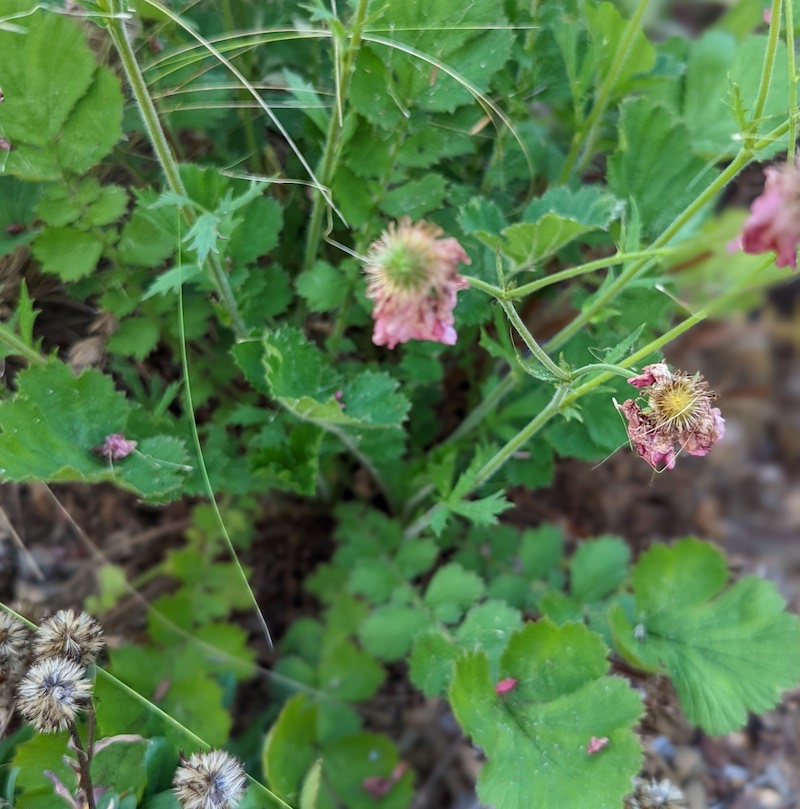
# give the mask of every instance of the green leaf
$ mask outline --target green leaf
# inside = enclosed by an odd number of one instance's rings
[[[384,462],[402,453],[402,425],[410,406],[405,396],[396,391],[400,384],[386,373],[363,371],[341,387],[337,375],[323,360],[321,352],[294,327],[282,326],[267,334],[264,341],[266,376],[272,395],[295,417],[326,430],[348,445],[362,447],[365,454],[375,457]],[[370,436],[371,431],[385,431],[385,438]],[[336,397],[337,388],[342,392]]]
[[[751,36],[739,45],[733,36],[717,31],[709,31],[701,38],[690,43],[686,72],[686,87],[683,117],[691,133],[693,145],[696,152],[716,162],[723,158],[733,157],[739,151],[741,130],[733,110],[737,98],[742,98],[750,105],[758,95],[760,75],[752,66],[763,63],[767,42],[767,36]],[[762,121],[755,131],[765,134],[784,120],[788,103],[788,85],[786,71],[775,70],[770,81]],[[785,44],[780,40],[776,44],[775,65],[786,64]],[[785,140],[781,138],[764,151],[764,157],[768,157],[785,148]]]
[[[706,161],[693,155],[691,149],[691,139],[687,129],[667,107],[655,104],[645,99],[634,99],[622,104],[619,127],[620,137],[618,148],[609,160],[608,180],[611,191],[619,198],[633,197],[638,205],[644,231],[648,234],[656,234],[662,230],[716,178],[717,170],[707,166]]]
[[[387,5],[379,23],[391,31],[390,39],[437,59],[483,92],[488,90],[491,77],[504,66],[510,55],[513,39],[511,31],[501,29],[508,22],[493,0],[476,0],[467,4],[451,0],[409,0],[403,3]],[[371,103],[382,111],[396,104],[394,99],[413,99],[415,106],[423,110],[452,112],[458,106],[474,102],[470,91],[446,72],[415,56],[408,56],[384,45],[370,44],[392,71],[393,94],[388,93],[385,81],[376,80],[371,94],[365,96],[363,107]]]
[[[408,651],[414,636],[430,624],[430,619],[427,613],[419,608],[396,605],[386,605],[377,609],[365,620],[360,629],[359,634],[362,645],[367,652],[381,660],[388,662],[401,659]]]
[[[259,197],[249,203],[244,209],[244,216],[240,224],[234,229],[230,239],[228,254],[236,264],[249,264],[266,255],[276,246],[282,226],[282,209],[275,199],[267,197]]]
[[[331,796],[323,806],[345,806],[350,809],[408,809],[413,796],[413,773],[408,771],[392,784],[387,795],[377,801],[363,788],[366,778],[390,778],[399,761],[397,749],[387,737],[372,733],[359,733],[342,738],[337,738],[324,746],[323,775],[330,785]]]
[[[563,556],[563,539],[561,530],[555,525],[545,524],[535,529],[526,530],[523,535],[520,547],[520,560],[523,571],[527,577],[534,579],[542,579],[559,564]]]
[[[14,805],[28,809],[52,809],[60,803],[60,799],[56,797],[53,783],[45,774],[46,770],[52,772],[69,788],[75,789],[76,785],[76,775],[63,760],[67,751],[68,733],[37,734],[17,747],[11,765],[18,770],[16,787],[20,792]]]
[[[429,584],[424,597],[425,604],[430,608],[437,620],[448,624],[457,622],[469,606],[482,597],[484,590],[483,582],[475,573],[465,570],[459,564],[451,563],[439,569]]]
[[[611,91],[613,97],[620,97],[631,91],[631,80],[636,76],[648,73],[655,66],[655,50],[644,34],[641,25],[637,27],[630,41],[625,41],[627,22],[610,1],[583,6],[583,10],[588,30],[594,45],[592,56],[597,84],[601,84],[612,69],[618,69]],[[620,66],[616,62],[620,48],[625,50],[625,60]]]
[[[149,207],[153,200],[152,194],[140,196],[136,209],[130,219],[125,225],[117,245],[118,259],[122,265],[129,264],[145,267],[156,267],[163,263],[174,251],[178,241],[178,225],[181,217],[176,211],[165,208],[153,209]]]
[[[286,702],[278,718],[269,731],[262,750],[262,766],[269,785],[277,794],[290,804],[295,802],[300,793],[305,775],[315,758],[314,746],[317,734],[318,707],[304,694],[298,694]]]
[[[631,551],[623,540],[615,537],[604,537],[581,544],[570,561],[570,572],[571,576],[570,591],[573,598],[577,601],[585,604],[602,599],[618,587],[626,577]]]
[[[485,752],[488,760],[478,778],[478,794],[482,803],[501,809],[564,809],[618,809],[641,763],[641,752],[632,728],[642,711],[639,696],[620,678],[606,676],[605,649],[599,637],[578,624],[558,627],[545,620],[528,626],[513,635],[500,661],[500,677],[519,681],[512,691],[499,697],[495,692],[486,652],[469,653],[458,660],[450,695],[451,705],[462,727]],[[586,747],[592,736],[609,738],[608,745],[596,755],[588,755]]]
[[[108,344],[108,350],[112,353],[123,356],[127,356],[142,360],[155,348],[161,335],[161,323],[155,317],[131,317],[122,321],[119,328],[110,338]]]
[[[0,256],[8,254],[23,244],[27,244],[35,235],[35,230],[29,227],[36,220],[35,207],[41,193],[41,186],[35,183],[23,182],[13,176],[0,174]]]
[[[714,546],[687,538],[669,547],[655,546],[642,555],[632,574],[637,626],[633,626],[618,606],[609,615],[616,646],[632,663],[670,674],[688,718],[711,734],[729,733],[744,724],[748,711],[763,712],[778,703],[782,689],[794,687],[800,677],[800,623],[797,617],[784,611],[785,603],[772,583],[750,576],[726,588],[728,576],[724,555]]]
[[[506,499],[505,490],[502,489],[486,497],[475,500],[460,500],[453,497],[447,501],[448,508],[453,512],[466,518],[475,525],[482,526],[489,526],[497,524],[497,515],[498,515],[513,507],[513,503]]]
[[[299,809],[316,809],[320,789],[322,770],[322,760],[317,760],[309,771],[303,784],[299,800]]]
[[[114,792],[130,794],[140,799],[147,783],[147,772],[141,764],[151,743],[148,739],[131,740],[127,739],[119,739],[112,742],[98,752],[92,761],[91,769],[93,784],[97,787],[103,787]],[[107,742],[114,737],[103,741]]]
[[[169,689],[165,697],[158,704],[175,721],[190,729],[213,746],[220,746],[228,740],[232,719],[228,711],[223,705],[224,689],[214,680],[210,680],[205,673],[201,672],[178,680],[168,681]],[[165,734],[177,745],[186,745],[186,734],[170,725],[165,730]]]
[[[122,117],[123,99],[118,77],[110,70],[100,66],[88,91],[75,106],[60,136],[55,143],[54,149],[60,168],[64,173],[81,174],[87,171],[109,153],[122,136]]]
[[[408,216],[414,219],[418,219],[430,212],[439,208],[442,204],[447,192],[447,185],[441,174],[427,173],[422,179],[410,181],[386,193],[381,203],[381,210],[390,216],[397,218]]]
[[[552,255],[572,241],[591,231],[607,228],[608,224],[622,213],[622,206],[619,200],[595,186],[583,186],[574,191],[566,187],[551,188],[539,199],[533,201],[524,212],[524,222],[507,227],[502,234],[506,244],[505,252],[521,264],[535,264]]]
[[[452,638],[438,630],[420,636],[416,639],[409,661],[411,681],[428,696],[442,696],[448,687],[453,675],[455,661],[465,652],[482,650],[488,654],[491,674],[494,681],[499,679],[499,661],[511,634],[522,628],[522,621],[519,611],[500,601],[489,601],[471,608],[461,625],[454,632]]]
[[[319,668],[319,686],[329,698],[352,702],[366,700],[373,696],[384,679],[385,672],[382,666],[372,657],[356,647],[352,641],[337,639],[336,643],[327,643],[323,653]]]
[[[66,227],[46,228],[35,238],[32,247],[34,256],[41,262],[43,271],[59,276],[63,281],[74,281],[89,275],[95,268],[104,248],[102,240],[94,234]]]
[[[18,374],[18,391],[14,397],[0,404],[0,474],[8,480],[78,481],[94,483],[108,480],[150,499],[162,499],[179,487],[185,474],[186,451],[181,440],[172,437],[128,435],[129,439],[139,440],[137,452],[111,466],[107,460],[99,458],[92,450],[102,445],[109,434],[125,432],[132,409],[123,395],[115,390],[111,379],[94,370],[88,370],[76,378],[67,366],[56,361],[43,366],[32,367]],[[142,422],[143,427],[157,429]]]
[[[346,296],[347,285],[341,273],[325,261],[319,260],[310,269],[302,273],[297,279],[297,292],[307,303],[310,310],[316,312],[324,312],[335,308],[341,304]]]

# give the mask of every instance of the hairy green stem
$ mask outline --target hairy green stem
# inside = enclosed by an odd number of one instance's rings
[[[586,120],[584,128],[585,137],[573,143],[573,147],[562,170],[561,183],[565,182],[571,174],[579,153],[578,170],[582,170],[591,159],[595,141],[612,92],[621,71],[627,61],[634,38],[639,29],[642,16],[650,0],[639,0],[636,10],[628,21],[615,55],[608,72],[596,93],[594,105]]]
[[[562,346],[593,319],[629,282],[650,265],[651,259],[643,258],[634,262],[613,282],[547,343],[546,350],[552,351]],[[706,205],[751,159],[749,151],[743,149],[731,163],[672,223],[650,246],[654,250],[664,247],[676,233]]]
[[[81,790],[85,796],[87,809],[96,809],[96,804],[94,796],[94,792],[90,769],[91,761],[86,752],[83,745],[75,723],[74,721],[68,724],[68,730],[77,756],[80,775],[80,784]]]
[[[785,18],[789,97],[790,120],[791,124],[788,135],[787,159],[789,163],[795,163],[795,156],[797,129],[797,76],[793,12],[793,0],[786,0],[784,7],[785,11]]]
[[[370,0],[359,0],[350,37],[343,59],[338,91],[342,104],[345,103],[356,58],[361,44],[363,30]],[[330,187],[337,167],[341,151],[341,137],[344,121],[339,119],[335,108],[331,114],[322,160],[320,175],[320,182],[325,188]],[[303,268],[308,271],[316,260],[322,233],[322,226],[326,200],[318,188],[315,192],[311,217],[308,230]]]
[[[551,285],[618,264],[641,259],[648,259],[659,256],[665,256],[674,252],[674,248],[663,248],[627,253],[619,252],[609,257],[598,259],[557,272],[514,289],[508,290],[504,293],[507,299],[513,299],[526,296]]]
[[[704,311],[691,316],[665,334],[649,343],[644,347],[628,357],[617,366],[597,364],[605,370],[579,387],[572,389],[568,386],[559,387],[548,405],[487,461],[476,474],[467,496],[488,481],[519,449],[539,432],[555,415],[610,379],[654,353],[704,319],[707,315]],[[429,525],[432,518],[445,506],[441,503],[437,503],[407,527],[404,536],[408,539],[419,535]],[[409,502],[418,501],[421,490]],[[432,489],[424,487],[429,494]]]
[[[186,197],[186,191],[180,175],[178,166],[167,139],[135,54],[127,35],[124,20],[113,16],[108,22],[108,30],[119,55],[153,149],[172,192],[181,197]],[[226,274],[218,256],[212,252],[206,260],[212,282],[237,334],[244,335],[246,330]],[[189,205],[181,205],[181,213],[190,227],[195,224],[197,218],[194,209]],[[113,11],[119,14],[125,11],[124,0],[112,0]]]
[[[767,43],[767,47],[764,58],[757,97],[755,101],[751,120],[752,130],[756,131],[765,107],[770,86],[779,39],[781,10],[783,0],[772,0],[770,24]],[[790,78],[790,85],[794,80]]]
[[[14,355],[20,356],[27,360],[30,364],[43,365],[49,360],[34,349],[29,346],[5,324],[0,323],[0,342],[5,343]]]
[[[508,301],[500,300],[500,304],[509,320],[521,337],[532,354],[540,363],[549,372],[557,379],[564,381],[569,381],[569,374],[553,362],[548,355],[538,344],[520,318],[512,302]]]
[[[522,446],[531,438],[560,410],[569,388],[561,385],[556,391],[549,404],[534,417],[531,422],[509,441],[476,472],[470,487],[469,493],[476,490],[490,479],[512,456]],[[431,520],[445,505],[441,503],[437,503],[406,528],[404,535],[408,539],[418,536],[429,524]]]

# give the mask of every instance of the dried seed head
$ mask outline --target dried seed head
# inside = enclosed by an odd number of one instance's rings
[[[73,661],[57,657],[50,657],[41,660],[33,665],[21,681],[17,690],[17,711],[40,732],[48,733],[66,729],[75,719],[78,712],[89,704],[91,699],[91,683],[85,677],[85,670]]]
[[[458,274],[458,263],[470,264],[470,260],[456,238],[444,237],[441,228],[423,221],[412,223],[411,218],[405,217],[393,224],[370,246],[364,268],[368,280],[367,297],[374,301],[372,316],[374,321],[373,343],[393,349],[397,344],[413,340],[428,340],[454,346],[456,340],[453,312],[459,291],[469,286],[466,280]]]
[[[5,676],[11,673],[24,658],[27,652],[30,639],[30,633],[27,627],[18,620],[4,611],[0,611],[0,675]]]
[[[86,613],[77,613],[72,610],[62,610],[42,621],[34,636],[33,643],[34,658],[63,657],[76,663],[85,668],[92,664],[104,646],[102,629],[97,621]]]
[[[173,788],[182,809],[231,809],[237,805],[243,794],[246,783],[246,777],[241,763],[235,758],[220,750],[194,753],[187,759],[183,756],[181,765],[176,771],[173,781]]]
[[[666,779],[659,782],[651,781],[638,777],[633,780],[634,792],[625,799],[624,809],[675,809],[688,806],[681,791]]]

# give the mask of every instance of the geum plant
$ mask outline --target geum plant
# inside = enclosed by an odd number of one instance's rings
[[[670,677],[687,717],[709,734],[727,733],[775,703],[800,678],[800,629],[772,584],[751,576],[732,583],[721,551],[692,537],[650,549],[633,562],[624,540],[609,536],[570,544],[552,524],[521,532],[499,523],[509,486],[547,486],[558,456],[597,461],[627,443],[658,473],[708,452],[724,437],[723,409],[700,374],[668,367],[663,347],[709,314],[725,314],[768,283],[795,267],[800,228],[795,150],[796,76],[792,3],[773,0],[765,33],[761,3],[741,2],[696,39],[645,35],[641,0],[627,19],[611,2],[537,3],[439,0],[338,4],[194,4],[179,12],[154,0],[83,0],[67,8],[5,0],[0,19],[0,250],[19,271],[3,278],[11,315],[0,327],[8,387],[0,404],[0,473],[6,481],[113,483],[152,503],[202,495],[184,545],[137,581],[107,562],[89,607],[99,617],[125,596],[147,610],[147,628],[136,643],[117,644],[99,666],[100,626],[85,614],[59,613],[36,628],[18,614],[0,625],[0,667],[7,728],[26,722],[2,743],[2,798],[16,807],[343,807],[408,807],[414,798],[414,773],[389,738],[366,729],[362,704],[377,694],[391,664],[427,696],[446,698],[462,727],[487,758],[477,784],[481,802],[499,809],[599,809],[671,800],[671,786],[634,783],[643,755],[635,729],[644,709],[630,673]],[[336,551],[304,583],[322,609],[294,622],[279,641],[273,667],[255,664],[254,644],[230,613],[258,606],[238,555],[286,494],[308,498],[336,518]],[[44,276],[96,313],[77,350],[54,340],[46,301],[36,298]],[[780,156],[748,218],[713,208],[724,188],[751,162]],[[272,702],[232,741],[231,699],[238,681],[256,676],[270,680]],[[174,591],[148,604],[138,589],[162,573],[174,581]]]

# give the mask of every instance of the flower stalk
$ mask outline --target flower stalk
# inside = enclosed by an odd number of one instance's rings
[[[112,0],[114,15],[108,21],[108,29],[113,43],[119,55],[148,136],[171,191],[179,197],[186,198],[186,190],[180,175],[178,166],[169,144],[137,59],[127,35],[124,21],[120,15],[124,12],[124,0]],[[207,265],[211,279],[222,304],[227,312],[234,330],[241,337],[247,330],[242,319],[225,271],[217,254],[210,252],[207,259]],[[184,204],[180,206],[181,214],[190,228],[195,224],[197,217],[192,205]]]

